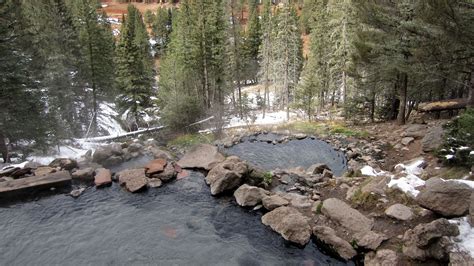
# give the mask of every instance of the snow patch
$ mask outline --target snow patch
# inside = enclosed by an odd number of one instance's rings
[[[98,124],[99,128],[107,132],[109,136],[116,135],[120,135],[126,133],[126,132],[114,117],[118,117],[118,113],[115,110],[115,104],[109,103],[102,103],[98,106],[100,111],[98,117],[97,116]]]
[[[19,168],[23,169],[28,162],[29,161],[27,161],[17,164],[13,164],[3,167],[2,170],[5,170],[13,168]]]
[[[361,174],[367,176],[377,176],[384,175],[387,173],[383,171],[381,171],[377,172],[373,167],[366,165],[361,170]]]
[[[244,126],[251,125],[265,125],[278,124],[287,122],[287,115],[286,111],[277,111],[279,112],[266,113],[264,118],[262,113],[256,114],[252,117],[249,117],[242,119],[238,117],[232,117],[228,124],[225,128],[231,128]],[[295,117],[295,113],[290,113],[290,118]]]
[[[394,175],[391,176],[391,179],[387,186],[390,188],[396,188],[409,195],[415,198],[419,193],[418,187],[425,185],[425,181],[418,177],[423,171],[422,165],[426,162],[421,158],[414,160],[407,164],[399,164],[395,166],[395,170],[399,171],[402,176],[398,178]]]
[[[462,218],[452,219],[449,222],[457,225],[460,233],[458,236],[454,237],[451,238],[455,244],[456,247],[461,251],[467,252],[473,259],[474,257],[474,228],[469,224],[467,216]]]
[[[474,151],[471,151],[469,155],[472,156],[474,156]]]
[[[448,160],[450,160],[454,158],[455,156],[450,154],[448,155],[447,155],[444,157]]]

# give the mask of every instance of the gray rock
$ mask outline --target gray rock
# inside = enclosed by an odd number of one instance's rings
[[[332,220],[338,223],[344,227],[351,232],[356,233],[364,233],[370,231],[374,225],[374,221],[366,217],[358,211],[339,199],[331,198],[324,201],[321,209],[322,213]]]
[[[261,203],[263,198],[269,194],[269,192],[261,188],[245,184],[241,186],[234,192],[234,196],[238,205],[243,206],[247,206],[252,207],[257,205]]]
[[[401,143],[405,146],[407,146],[411,144],[415,139],[412,137],[404,137],[406,138],[402,138]]]
[[[324,226],[315,226],[313,229],[313,233],[319,240],[327,245],[336,252],[337,252],[342,259],[348,260],[352,258],[357,255],[357,253],[350,243],[341,238],[337,236],[335,231],[331,228]]]
[[[399,254],[397,254],[397,252],[391,250],[385,249],[381,249],[374,252],[370,252],[366,254],[364,260],[364,264],[367,266],[401,266],[402,264]]]
[[[366,185],[365,183],[365,185],[361,187],[361,192],[366,193],[374,193],[380,195],[385,195],[385,190],[387,186],[390,181],[390,177],[380,176],[376,176],[372,177],[366,177],[371,179],[370,180]]]
[[[214,195],[237,188],[241,184],[243,180],[243,176],[247,173],[247,164],[242,161],[238,157],[234,156],[230,156],[224,161],[218,164],[213,168],[209,172],[205,179],[206,183],[211,186],[211,194]]]
[[[438,178],[431,178],[425,183],[425,188],[420,191],[416,198],[417,203],[423,207],[433,211],[434,212],[446,217],[457,217],[466,215],[469,210],[470,200],[473,189],[466,184],[460,182],[450,181],[444,181]]]
[[[123,158],[119,156],[112,155],[100,163],[105,167],[109,167],[118,165],[122,163],[123,162]]]
[[[265,196],[262,200],[263,205],[265,208],[266,209],[270,211],[274,209],[279,207],[288,205],[289,203],[289,201],[278,195],[272,195],[270,196]]]
[[[365,232],[361,232],[354,234],[354,238],[356,241],[358,246],[371,250],[375,250],[380,246],[382,242],[388,239],[387,235],[382,234],[372,231],[369,231]]]
[[[153,188],[158,188],[162,186],[162,181],[158,178],[150,178],[148,181],[148,187]]]
[[[142,169],[130,169],[124,170],[120,172],[117,174],[120,186],[124,186],[129,191],[133,193],[138,192],[147,187],[148,182],[148,178],[145,175],[145,171],[142,167]]]
[[[408,126],[404,132],[402,133],[402,137],[408,137],[421,138],[425,136],[428,126],[425,125],[413,124],[409,126]]]
[[[72,178],[76,180],[85,181],[93,181],[94,179],[94,175],[95,171],[93,168],[89,167],[88,168],[80,169],[72,173]]]
[[[207,144],[201,144],[194,147],[190,150],[179,160],[177,164],[183,168],[193,169],[194,168],[209,170],[211,169],[219,163],[224,162],[225,158],[220,152],[219,154],[217,147]]]
[[[143,146],[139,143],[133,143],[128,146],[128,150],[130,153],[134,153],[137,152],[137,153],[143,150]]]
[[[402,204],[394,204],[385,210],[385,214],[390,217],[394,218],[398,220],[407,221],[412,219],[414,215],[412,209]]]
[[[311,228],[307,219],[307,218],[294,208],[284,206],[275,209],[269,212],[262,216],[262,223],[270,227],[288,241],[301,245],[305,245],[309,242],[311,235]]]
[[[314,202],[310,197],[293,193],[287,193],[281,196],[283,197],[290,202],[290,206],[295,208],[301,211],[310,211],[314,204]]]
[[[75,189],[70,192],[70,195],[74,198],[78,198],[85,190],[85,188],[77,188],[79,189]]]
[[[122,148],[120,144],[116,143],[112,143],[112,144],[104,146],[102,146],[97,148],[92,156],[92,161],[96,163],[101,164],[103,165],[104,161],[113,156],[115,156],[119,157],[123,155]]]
[[[437,149],[443,144],[444,138],[444,134],[445,134],[444,130],[442,126],[435,126],[437,127],[430,128],[422,140],[422,148],[424,152],[429,152],[433,151]]]
[[[47,175],[53,173],[57,171],[57,169],[52,167],[46,166],[42,166],[40,167],[39,167],[33,171],[35,176],[42,176]]]
[[[451,247],[451,243],[448,237],[451,237],[459,235],[459,230],[456,225],[443,218],[442,218],[429,223],[417,225],[414,229],[409,229],[405,234],[403,238],[404,243],[403,246],[403,253],[410,258],[420,260],[425,260],[433,258],[440,260],[445,260],[448,256]]]
[[[72,159],[66,158],[55,158],[49,165],[50,167],[55,168],[59,168],[63,170],[67,170],[70,171],[78,166],[77,161]]]
[[[306,173],[311,174],[323,174],[324,170],[328,170],[331,171],[331,170],[326,164],[322,164],[318,163],[320,164],[314,164],[309,167],[306,171]]]

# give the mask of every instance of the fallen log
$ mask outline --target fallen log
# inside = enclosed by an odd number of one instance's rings
[[[467,103],[468,103],[467,99],[461,98],[463,99],[452,99],[439,101],[424,103],[420,104],[419,109],[417,109],[421,112],[432,112],[439,111],[454,110],[463,109],[467,107]]]

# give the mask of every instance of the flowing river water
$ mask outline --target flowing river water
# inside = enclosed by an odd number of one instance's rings
[[[128,193],[115,184],[110,187],[102,189],[89,188],[77,200],[63,194],[44,197],[36,200],[0,205],[0,265],[184,265],[342,265],[347,264],[322,253],[313,240],[305,248],[299,248],[287,243],[276,233],[261,223],[261,212],[238,207],[231,196],[212,197],[201,173],[192,171],[188,177],[169,183],[158,189],[149,189],[146,193],[134,194]],[[142,159],[114,169],[136,166],[146,161]],[[299,152],[289,157],[297,159],[302,155],[307,156],[307,152]],[[289,142],[304,143],[304,147],[308,148],[307,140]],[[278,149],[278,154],[288,149]],[[336,151],[331,157],[338,158]],[[339,167],[345,167],[343,162]],[[250,152],[254,155],[258,152]]]

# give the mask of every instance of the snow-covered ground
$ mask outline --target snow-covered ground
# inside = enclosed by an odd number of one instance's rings
[[[456,244],[454,248],[457,251],[462,251],[467,252],[473,259],[474,257],[474,228],[469,224],[468,219],[467,217],[465,217],[461,218],[451,219],[450,222],[456,224],[458,227],[460,233],[457,237],[453,237],[451,238]]]

